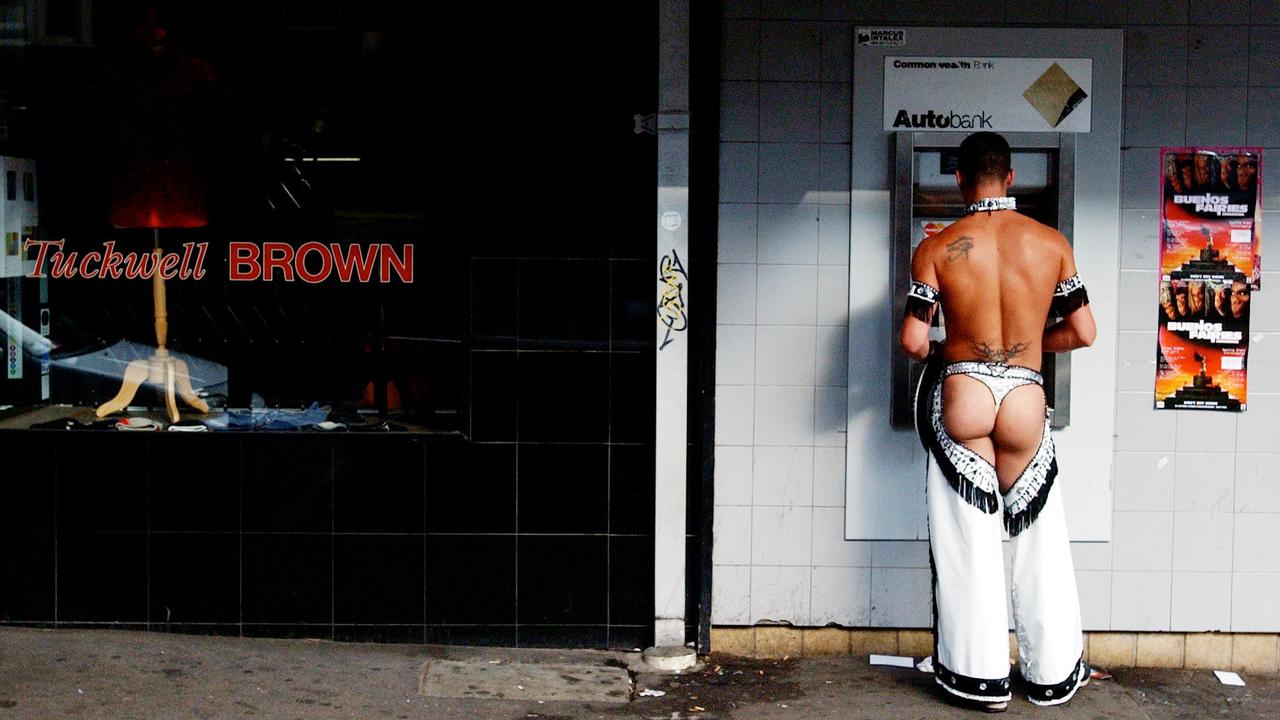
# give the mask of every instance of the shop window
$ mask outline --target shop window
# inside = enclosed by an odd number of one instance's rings
[[[470,353],[469,255],[451,206],[450,176],[434,163],[457,138],[443,137],[419,117],[426,74],[439,72],[438,60],[417,41],[423,28],[341,12],[302,13],[305,4],[284,3],[288,13],[265,11],[252,4],[97,3],[90,23],[94,46],[40,45],[0,58],[7,71],[0,117],[9,136],[0,145],[5,182],[0,288],[0,328],[5,360],[0,379],[0,429],[467,433]]]

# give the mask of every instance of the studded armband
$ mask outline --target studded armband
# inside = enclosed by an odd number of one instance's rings
[[[1064,317],[1089,303],[1087,292],[1083,282],[1077,274],[1057,283],[1053,297],[1051,309],[1052,314],[1059,317]]]
[[[931,321],[934,309],[938,301],[939,291],[935,288],[923,282],[912,280],[910,284],[906,305],[906,313],[927,323]]]

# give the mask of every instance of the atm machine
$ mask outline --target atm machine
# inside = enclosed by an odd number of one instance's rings
[[[1092,28],[876,27],[854,28],[850,171],[850,243],[848,371],[845,452],[845,538],[849,540],[922,540],[928,537],[923,477],[927,454],[912,429],[911,411],[919,365],[900,352],[898,339],[909,281],[911,252],[924,235],[960,217],[964,207],[952,172],[959,143],[976,128],[998,132],[1010,141],[1016,178],[1011,190],[1020,211],[1061,230],[1073,243],[1078,270],[1088,287],[1100,335],[1092,348],[1076,353],[1055,355],[1043,367],[1052,415],[1054,443],[1064,459],[1059,471],[1072,541],[1108,541],[1112,534],[1111,490],[1114,461],[1117,360],[1114,324],[1120,280],[1119,253],[1124,31]],[[1054,102],[1071,113],[1053,115]],[[945,316],[933,332],[944,333]]]
[[[959,145],[968,133],[918,132],[896,132],[892,170],[895,178],[892,193],[892,288],[908,287],[913,252],[925,237],[934,234],[962,216],[966,205],[955,181]],[[1073,234],[1076,135],[1072,133],[1004,133],[1011,146],[1015,181],[1008,193],[1017,199],[1017,211],[1058,229],[1071,242]],[[897,349],[896,332],[905,307],[905,294],[894,306],[891,370],[892,374],[891,421],[896,428],[914,427],[914,394],[923,365]],[[1070,424],[1070,353],[1045,353],[1042,367],[1051,413],[1051,426],[1057,430]],[[930,338],[941,340],[945,333],[945,319],[941,311],[936,312]]]

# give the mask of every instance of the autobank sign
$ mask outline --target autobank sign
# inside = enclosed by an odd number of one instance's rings
[[[951,131],[1033,131],[1090,132],[1092,60],[1088,58],[1025,58],[889,56],[884,59],[884,129],[888,131],[932,130]]]

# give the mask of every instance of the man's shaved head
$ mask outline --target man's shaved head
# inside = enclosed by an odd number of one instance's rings
[[[1003,183],[1010,169],[1010,147],[1007,142],[1001,135],[991,132],[977,132],[966,137],[959,147],[959,162],[958,169],[967,185],[972,186],[986,181]]]

